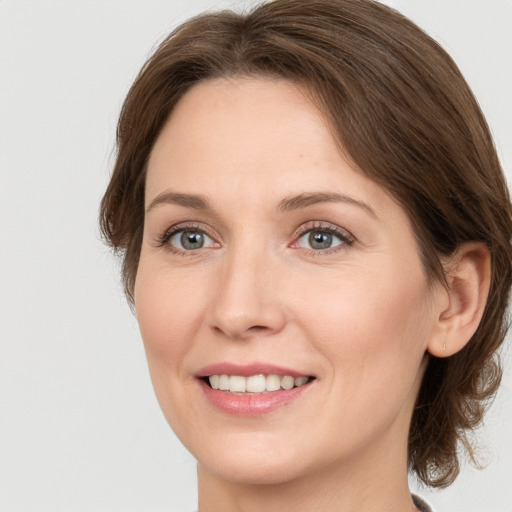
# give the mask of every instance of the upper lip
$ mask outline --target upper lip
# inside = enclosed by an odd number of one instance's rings
[[[274,375],[298,377],[310,377],[313,375],[303,373],[303,372],[281,366],[277,366],[272,364],[258,362],[247,364],[238,364],[226,362],[224,362],[208,365],[200,369],[196,374],[199,379],[213,375],[232,375],[248,377],[254,375],[262,374],[265,375]]]

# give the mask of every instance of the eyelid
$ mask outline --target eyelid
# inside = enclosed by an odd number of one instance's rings
[[[201,223],[190,221],[186,221],[184,222],[180,222],[169,227],[161,234],[156,237],[155,244],[158,247],[165,247],[169,252],[190,255],[202,250],[211,248],[213,247],[204,247],[193,250],[183,250],[169,243],[172,237],[181,231],[197,231],[203,233],[211,239],[215,248],[221,245],[215,240],[218,238],[209,227]]]
[[[299,239],[309,232],[314,231],[324,231],[332,234],[340,238],[343,242],[341,245],[323,250],[313,249],[309,250],[315,253],[320,253],[333,252],[341,248],[352,245],[356,240],[354,236],[347,230],[329,222],[325,221],[310,221],[298,227],[293,236],[293,241],[290,247],[299,248],[297,244]]]
[[[161,234],[156,237],[155,244],[158,247],[164,247],[170,252],[180,254],[192,255],[204,249],[217,248],[221,245],[217,240],[219,237],[206,225],[196,221],[183,221],[169,227]],[[352,245],[357,239],[348,231],[335,224],[325,221],[309,221],[297,228],[293,235],[293,240],[289,247],[296,248],[302,248],[297,245],[300,238],[310,231],[324,231],[332,234],[338,237],[343,243],[332,248],[324,249],[309,249],[309,252],[317,254],[323,254],[336,251]],[[195,230],[205,233],[213,242],[213,247],[204,247],[194,250],[183,250],[169,244],[170,239],[178,232],[188,230]]]

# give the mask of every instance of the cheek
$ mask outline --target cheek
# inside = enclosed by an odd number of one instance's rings
[[[294,293],[290,295],[296,309],[301,311],[295,317],[307,319],[304,323],[315,328],[315,332],[323,339],[332,341],[332,349],[337,346],[336,340],[341,340],[348,336],[354,340],[354,350],[363,350],[368,343],[380,348],[388,338],[395,338],[396,346],[414,332],[419,331],[415,339],[420,339],[428,320],[429,289],[421,269],[394,269],[390,264],[390,269],[384,269],[384,264],[374,271],[368,266],[364,268],[347,268],[338,274],[316,275],[313,280],[309,279],[295,280]],[[362,339],[366,340],[365,344],[355,342]]]
[[[362,397],[366,389],[368,401],[374,397],[378,400],[383,400],[383,394],[407,394],[416,379],[425,353],[429,330],[429,289],[421,268],[409,265],[409,269],[390,266],[390,271],[384,272],[381,265],[376,272],[362,272],[358,268],[337,277],[316,283],[322,291],[313,300],[299,301],[306,305],[297,317],[301,318],[302,328],[308,332],[308,338],[315,341],[316,349],[321,352],[330,363],[333,377],[342,389],[344,395]],[[297,291],[297,296],[304,295]]]
[[[166,268],[159,263],[153,264],[150,259],[142,255],[137,275],[135,290],[135,303],[137,318],[152,375],[160,367],[167,372],[177,372],[194,336],[194,332],[199,328],[199,320],[202,306],[201,299],[200,287],[186,279],[179,279]]]
[[[428,334],[428,289],[422,274],[410,274],[404,279],[397,274],[393,280],[377,273],[361,278],[361,273],[357,272],[352,275],[345,274],[341,280],[325,283],[324,292],[316,300],[308,302],[309,307],[302,310],[303,330],[307,330],[309,339],[314,341],[316,350],[322,353],[331,368],[327,375],[327,387],[329,391],[324,410],[330,412],[321,416],[318,421],[326,432],[330,432],[330,440],[343,448],[348,445],[361,448],[396,424],[403,425],[406,431],[422,377],[426,338]]]
[[[156,397],[170,426],[181,439],[187,439],[188,426],[193,422],[194,413],[198,414],[194,407],[190,407],[190,401],[186,392],[192,381],[187,371],[187,358],[193,350],[194,341],[199,337],[195,334],[200,327],[200,320],[205,299],[201,282],[194,282],[190,279],[171,272],[167,266],[158,261],[153,261],[142,254],[137,275],[135,290],[135,302],[137,318],[146,354],[151,379]]]

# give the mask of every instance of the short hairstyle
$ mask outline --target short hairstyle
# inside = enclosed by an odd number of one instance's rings
[[[181,25],[166,38],[142,68],[123,105],[117,129],[117,161],[101,206],[100,223],[105,240],[123,257],[122,275],[127,297],[133,306],[133,292],[143,234],[145,177],[148,158],[159,133],[179,99],[198,82],[226,77],[272,77],[289,80],[301,86],[325,116],[340,147],[356,168],[390,192],[407,213],[411,221],[428,282],[445,279],[441,260],[467,241],[482,241],[489,249],[492,266],[490,292],[481,323],[467,346],[449,358],[430,357],[413,414],[409,436],[409,468],[430,486],[447,487],[459,473],[458,446],[464,446],[475,463],[468,434],[478,426],[502,378],[497,350],[505,338],[507,305],[511,279],[511,208],[508,190],[486,121],[475,99],[456,65],[443,49],[411,21],[394,10],[372,0],[277,0],[259,5],[246,13],[227,11],[200,15]]]

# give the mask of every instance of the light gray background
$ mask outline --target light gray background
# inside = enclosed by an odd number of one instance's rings
[[[179,22],[207,8],[248,5],[245,1],[178,0],[0,0],[0,451],[0,510],[4,512],[191,511],[196,499],[194,462],[168,428],[153,396],[137,326],[121,294],[116,263],[99,241],[96,219],[99,202],[113,162],[112,150],[117,114],[130,84],[157,41]],[[454,57],[471,83],[493,130],[504,167],[510,176],[512,161],[511,0],[388,0],[435,36]],[[441,512],[512,512],[512,420],[511,357],[506,355],[507,376],[478,441],[488,467],[482,473],[466,467],[455,485],[437,494],[419,490]]]

